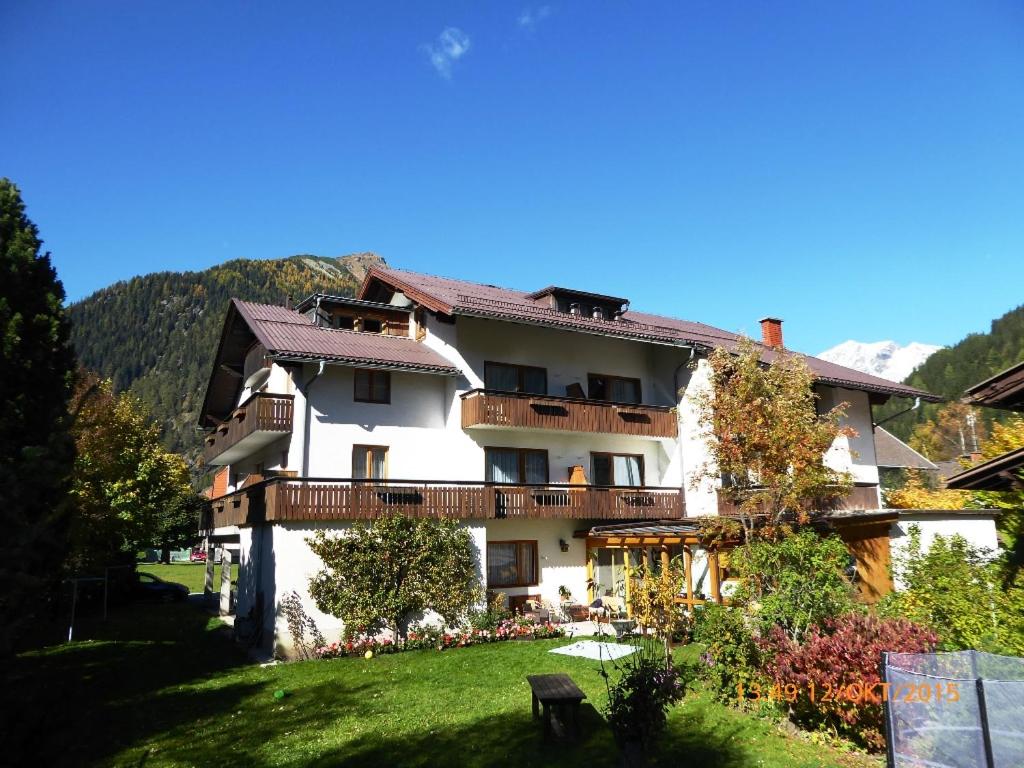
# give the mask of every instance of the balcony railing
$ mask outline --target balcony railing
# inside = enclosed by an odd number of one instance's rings
[[[850,489],[849,493],[832,504],[825,511],[848,510],[871,510],[878,509],[880,505],[877,485],[856,485]],[[740,514],[739,506],[719,496],[718,501],[718,514],[725,516],[735,516]]]
[[[594,400],[477,389],[462,394],[462,428],[494,427],[632,435],[644,437],[673,438],[677,437],[677,419],[672,407],[608,402]]]
[[[562,484],[548,485],[489,484],[470,482],[349,480],[309,478],[301,479],[276,478],[258,483],[240,492],[212,500],[212,524],[216,527],[267,521],[368,520],[390,513],[418,517],[443,517],[457,519],[548,518],[631,520],[654,520],[683,518],[685,510],[682,489],[649,487],[600,487]]]
[[[207,464],[218,465],[230,464],[292,431],[293,413],[293,395],[269,394],[260,392],[253,395],[234,411],[228,420],[205,436],[204,458]]]

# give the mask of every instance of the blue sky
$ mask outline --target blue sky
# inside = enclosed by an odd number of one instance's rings
[[[788,346],[813,353],[846,339],[951,343],[1024,301],[1019,274],[1024,258],[1024,8],[1019,2],[722,2],[379,3],[303,2],[48,2],[0,3],[0,68],[3,72],[0,171],[18,182],[72,300],[136,273],[205,267],[232,258],[377,251],[394,266],[526,289],[554,283],[631,297],[634,307],[756,334],[761,315],[783,316]]]

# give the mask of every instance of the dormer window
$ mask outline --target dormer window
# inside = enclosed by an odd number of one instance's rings
[[[543,307],[577,317],[601,320],[619,319],[629,305],[627,299],[555,287],[549,287],[528,295],[528,299]]]

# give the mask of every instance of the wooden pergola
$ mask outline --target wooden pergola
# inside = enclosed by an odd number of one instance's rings
[[[676,547],[682,550],[684,565],[686,594],[677,596],[676,601],[690,610],[709,601],[695,596],[693,570],[695,549],[699,548],[707,554],[710,600],[716,603],[723,603],[721,552],[740,545],[740,538],[720,539],[710,537],[694,522],[667,521],[599,526],[576,533],[577,537],[586,539],[588,580],[593,583],[594,558],[589,553],[604,549],[622,551],[622,566],[627,574],[625,581],[625,600],[628,612],[630,587],[629,570],[629,550],[658,550],[662,569],[668,567],[672,556],[669,548]],[[590,600],[600,597],[591,593]]]

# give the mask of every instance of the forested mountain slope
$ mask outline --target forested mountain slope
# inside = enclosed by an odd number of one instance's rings
[[[68,308],[72,322],[72,340],[82,365],[112,379],[118,390],[130,389],[147,404],[156,420],[163,426],[167,446],[194,459],[202,442],[195,428],[227,306],[231,297],[266,303],[283,303],[289,294],[298,301],[316,290],[353,296],[369,266],[384,262],[371,252],[333,258],[300,255],[278,260],[234,260],[202,271],[153,273],[117,283],[95,293]]]
[[[990,332],[970,334],[958,343],[933,353],[904,383],[956,400],[969,387],[1024,359],[1024,304],[992,321]],[[940,406],[926,404],[913,413],[897,418],[886,424],[886,428],[903,440],[908,439],[915,425],[932,418]],[[907,407],[908,403],[902,400],[892,402],[877,411],[876,418],[883,418],[888,414]],[[988,418],[998,417],[998,414],[989,410],[984,415]]]

